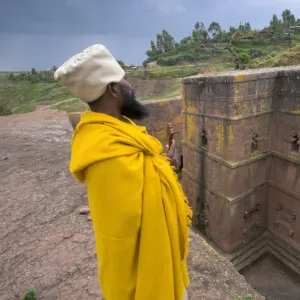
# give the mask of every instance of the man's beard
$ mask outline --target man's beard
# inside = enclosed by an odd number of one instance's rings
[[[135,93],[132,91],[128,92],[124,95],[124,102],[121,113],[124,116],[131,119],[137,120],[141,120],[149,116],[149,112],[146,106],[141,104],[136,98]]]

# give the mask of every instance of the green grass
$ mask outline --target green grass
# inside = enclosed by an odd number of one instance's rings
[[[0,114],[4,115],[10,112],[17,114],[26,113],[34,111],[37,106],[50,106],[50,108],[61,110],[68,112],[80,112],[86,110],[87,106],[75,97],[67,88],[57,83],[42,83],[18,82],[14,83],[8,82],[2,82],[0,85]],[[213,73],[234,68],[233,67],[232,59],[229,51],[222,51],[219,55],[213,58],[213,64],[203,63],[199,63],[196,65],[190,65],[166,67],[161,67],[144,70],[131,71],[127,73],[128,77],[137,77],[143,79],[156,79],[154,80],[166,79],[181,78],[198,74]],[[272,53],[276,56],[267,55],[269,59],[261,63],[258,59],[251,67],[269,67],[284,66],[300,64],[300,43],[296,44],[296,39],[294,42],[295,46],[284,51],[278,53],[278,50],[284,49],[284,45],[272,45],[268,46],[256,45],[249,43],[239,44],[239,48],[243,50],[252,49],[260,50],[264,53]],[[180,95],[180,90],[181,84],[179,80],[169,86],[167,90],[162,93],[148,97],[139,98],[139,100],[164,99],[172,98]],[[0,72],[0,82],[6,76],[6,72]],[[69,102],[58,103],[67,99],[71,99]]]
[[[29,113],[35,111],[36,107],[36,104],[32,104],[28,103],[30,104],[26,104],[17,108],[11,111],[15,114],[20,114]]]
[[[245,298],[241,296],[239,296],[235,299],[238,300],[253,300],[254,299],[252,294],[248,294],[248,296],[247,294]]]
[[[172,84],[171,84],[169,88],[164,92],[163,93],[154,95],[150,97],[145,97],[139,98],[140,101],[156,99],[166,99],[175,97],[180,95],[181,85],[181,84],[180,80],[179,80]]]
[[[79,100],[75,98],[73,94],[69,91],[67,87],[62,86],[58,83],[32,83],[23,81],[25,82],[9,82],[0,86],[0,104],[4,107],[0,110],[0,114],[5,115],[9,111],[15,114],[19,114],[28,113],[36,110],[37,106],[48,106],[53,109],[62,110],[68,112],[80,112],[86,110],[87,106]],[[136,77],[160,80],[158,79],[180,78],[207,72],[215,72],[223,70],[229,67],[229,64],[219,63],[212,65],[205,64],[197,65],[179,66],[150,69],[145,72],[143,71],[136,71],[128,72],[128,77]],[[178,80],[169,86],[167,90],[160,94],[155,95],[151,97],[145,97],[138,100],[161,99],[165,99],[174,97],[180,95],[180,81]],[[70,99],[70,101],[62,102],[62,101]]]
[[[145,79],[154,79],[158,80],[161,79],[165,79],[182,78],[195,75],[200,73],[213,72],[217,72],[231,67],[231,63],[230,65],[223,61],[219,62],[214,60],[214,64],[210,65],[206,63],[200,63],[196,65],[173,66],[169,67],[162,67],[150,69],[133,71],[128,72],[127,75],[131,77],[135,77]]]
[[[0,71],[0,85],[1,85],[7,82],[7,80],[6,73],[1,73]]]
[[[298,44],[298,45],[283,52],[279,53],[275,56],[266,60],[266,61],[259,63],[256,67],[262,68],[265,67],[274,67],[283,66],[296,65],[300,64],[300,44]]]
[[[58,83],[51,82],[47,83],[41,82],[37,83],[23,82],[8,82],[6,75],[10,72],[0,72],[0,115],[6,115],[10,113],[18,114],[31,112],[35,110],[37,106],[48,106],[51,108],[61,110],[68,112],[78,112],[86,110],[87,106],[74,97],[67,87],[62,86]],[[198,63],[194,64],[152,68],[127,72],[128,78],[132,77],[144,79],[154,80],[182,78],[198,74],[213,73],[234,68],[232,57],[228,50],[223,50],[211,57],[212,64],[207,63],[209,59],[204,49]],[[292,43],[293,47],[288,49],[284,43],[270,44],[261,44],[252,40],[248,41],[240,41],[233,46],[247,53],[251,48],[256,50],[267,59],[263,63],[258,58],[251,61],[250,67],[271,67],[293,65],[300,64],[300,37],[294,36]],[[181,84],[179,80],[169,86],[167,90],[153,96],[140,98],[139,100],[162,99],[172,98],[180,95]],[[181,55],[193,55],[195,49],[188,49],[182,53],[173,54],[168,58],[174,58]],[[61,102],[68,99],[71,101]]]
[[[163,73],[165,77],[161,78],[181,78],[198,74],[215,73],[223,71],[227,69],[232,69],[234,65],[231,63],[217,63],[210,65],[206,64],[202,65],[190,65],[186,66],[166,67],[154,69],[149,69],[148,72],[152,72],[152,75],[156,75],[159,74],[158,77],[162,76]],[[180,96],[181,92],[181,84],[180,79],[169,86],[167,90],[162,93],[154,95],[150,97],[144,97],[138,99],[141,101],[146,100],[174,98],[176,96]],[[179,73],[182,75],[185,74],[189,74],[185,76],[172,77]],[[142,71],[135,71],[135,76],[140,75]],[[154,78],[157,79],[157,77]]]
[[[196,65],[192,65],[194,66],[178,66],[166,67],[156,68],[144,70],[131,71],[126,74],[131,77],[136,77],[144,79],[164,79],[181,78],[197,74],[200,72],[200,67]]]
[[[20,82],[15,83],[8,83],[4,85],[0,86],[0,103],[7,103],[8,109],[17,114],[31,112],[35,110],[37,106],[42,105],[50,105],[66,99],[74,98],[74,95],[66,88],[57,83],[40,83]]]
[[[55,109],[64,111],[69,113],[74,112],[81,112],[86,110],[87,108],[88,110],[88,106],[78,99],[74,99],[66,102],[55,104],[50,106],[51,109]]]

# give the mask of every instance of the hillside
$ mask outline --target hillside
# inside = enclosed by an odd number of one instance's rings
[[[208,26],[201,22],[197,22],[191,31],[191,35],[186,36],[177,42],[170,33],[165,30],[156,35],[156,39],[150,42],[150,50],[147,51],[148,58],[144,62],[144,66],[164,66],[207,63],[214,64],[234,62],[236,69],[244,69],[253,60],[263,60],[271,53],[281,52],[295,45],[300,42],[300,21],[289,9],[282,11],[281,18],[274,14],[271,19],[267,27],[260,29],[253,29],[249,22],[235,26],[231,26],[228,30],[221,27],[219,23],[214,21]]]
[[[0,115],[16,114],[32,112],[41,106],[46,106],[52,109],[56,109],[68,112],[77,112],[86,110],[87,106],[74,96],[67,88],[62,86],[55,82],[29,82],[28,80],[12,81],[7,80],[6,74],[0,73],[2,81],[0,83]],[[219,61],[221,62],[210,64],[206,63],[191,65],[160,67],[127,72],[127,78],[133,86],[140,101],[152,99],[164,99],[173,98],[180,95],[180,78],[202,73],[214,73],[228,69],[234,69],[233,63]],[[281,52],[272,52],[267,55],[263,62],[259,59],[253,60],[248,66],[252,68],[256,68],[284,66],[300,64],[300,44]]]
[[[5,103],[8,110],[16,114],[21,113],[25,113],[33,111],[39,106],[43,106],[47,105],[53,108],[60,108],[64,102],[61,102],[71,99],[70,105],[72,104],[73,109],[82,109],[82,105],[78,100],[78,105],[76,105],[76,98],[74,101],[74,96],[67,88],[63,87],[57,83],[32,83],[25,81],[21,82],[9,83],[5,85],[0,86],[1,103]]]
[[[266,60],[255,65],[255,63],[253,67],[257,67],[261,68],[266,67],[272,67],[285,66],[296,65],[300,64],[300,44],[296,45],[296,46],[289,49],[281,53],[278,53],[272,57],[272,56],[267,58]]]
[[[87,106],[74,96],[68,89],[55,82],[42,82],[32,83],[28,81],[21,81],[19,82],[10,82],[0,85],[0,115],[18,114],[31,112],[36,110],[39,107],[47,107],[52,109],[56,109],[68,112],[77,112],[86,110]],[[137,97],[140,101],[152,99],[165,99],[174,97],[180,95],[180,80],[171,76],[167,79],[142,79],[137,76],[128,78],[129,81],[135,89]]]

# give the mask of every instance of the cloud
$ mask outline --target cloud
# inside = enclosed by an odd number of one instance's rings
[[[118,59],[123,59],[126,63],[140,64],[146,57],[145,52],[150,46],[150,40],[164,28],[178,41],[192,32],[194,24],[198,21],[204,22],[207,27],[213,21],[219,22],[224,29],[228,29],[230,25],[236,26],[249,21],[252,27],[260,29],[268,25],[273,13],[280,15],[284,9],[289,8],[296,17],[300,19],[300,11],[299,0],[255,0],[249,1],[229,0],[88,0],[84,2],[80,0],[13,0],[6,1],[0,0],[2,5],[0,11],[0,70],[30,70],[33,66],[37,69],[50,68],[54,65],[59,65],[70,56],[95,43],[104,43]]]
[[[14,71],[29,70],[33,67],[40,70],[50,68],[54,65],[60,65],[66,60],[77,53],[94,44],[100,43],[105,45],[117,59],[121,59],[128,64],[139,64],[146,59],[145,53],[148,47],[150,38],[146,36],[142,38],[138,37],[119,36],[111,34],[107,34],[74,36],[48,35],[18,34],[13,35],[0,33],[0,39],[4,46],[0,46],[0,71]]]
[[[271,14],[278,8],[283,9],[287,9],[294,10],[298,8],[299,8],[299,0],[266,0],[262,1],[251,1],[247,4],[248,6],[257,7],[264,7],[270,11],[270,15]],[[272,6],[272,10],[271,8]]]
[[[153,22],[154,17],[159,17],[159,13],[156,9],[149,12],[149,3],[145,5],[147,0],[86,0],[83,4],[83,0],[53,0],[49,1],[45,0],[12,0],[5,1],[0,10],[0,34],[35,34],[71,36],[88,34],[116,34],[124,36],[137,36],[142,37],[146,35],[152,35],[161,29],[161,25],[157,22]]]
[[[186,9],[184,5],[182,0],[146,0],[146,3],[148,3],[151,5],[156,7],[158,11],[162,14],[181,13],[187,12],[186,11]]]

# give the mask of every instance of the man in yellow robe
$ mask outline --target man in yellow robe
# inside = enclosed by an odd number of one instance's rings
[[[90,111],[84,112],[74,132],[71,153],[70,171],[80,183],[86,183],[91,216],[94,228],[99,269],[99,282],[106,300],[178,300],[187,299],[186,288],[189,283],[186,260],[188,252],[188,227],[191,216],[191,211],[180,185],[167,157],[162,155],[163,149],[159,141],[148,134],[145,128],[135,125],[130,119],[142,119],[148,115],[146,108],[136,100],[133,89],[124,78],[125,73],[111,54],[103,45],[94,45],[71,58],[56,71],[54,77],[62,84],[68,86],[73,93],[90,107]]]

